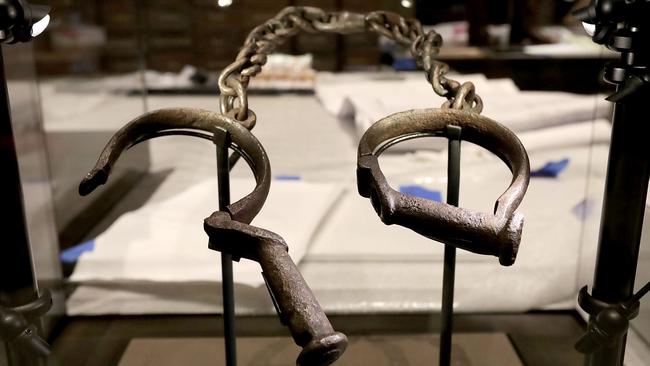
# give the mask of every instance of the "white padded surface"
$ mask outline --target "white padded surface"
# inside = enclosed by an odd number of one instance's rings
[[[341,313],[356,312],[432,311],[439,308],[442,271],[442,247],[403,228],[383,226],[367,201],[357,195],[355,185],[356,137],[350,125],[327,113],[315,97],[286,95],[281,97],[251,96],[250,105],[259,116],[255,133],[267,149],[275,175],[298,175],[305,182],[334,182],[347,188],[334,210],[320,223],[300,268],[326,311]],[[523,311],[542,308],[572,307],[578,284],[582,284],[582,273],[589,273],[589,256],[594,253],[593,229],[583,230],[582,221],[571,211],[584,200],[587,187],[590,213],[585,220],[586,227],[597,227],[607,145],[586,146],[583,132],[590,131],[606,140],[608,126],[600,122],[584,124],[556,131],[557,139],[550,138],[553,132],[545,131],[546,136],[522,134],[522,141],[531,147],[531,164],[536,169],[551,160],[570,158],[569,168],[556,179],[534,179],[521,211],[526,215],[523,240],[518,260],[512,268],[499,267],[497,259],[460,252],[457,273],[456,306],[459,311]],[[195,282],[143,281],[135,280],[116,283],[88,283],[78,288],[69,300],[68,307],[78,309],[78,314],[209,313],[221,311],[219,280]],[[173,171],[161,185],[145,182],[144,189],[154,189],[146,204],[154,204],[183,192],[189,181],[200,181],[214,175],[214,151],[212,145],[181,138],[168,138],[151,144],[153,174]],[[509,182],[509,174],[503,163],[467,145],[463,150],[463,169],[461,185],[461,206],[488,211]],[[444,191],[445,156],[429,151],[405,157],[388,155],[380,161],[392,184],[414,183]],[[273,312],[265,287],[241,286],[237,288],[237,313],[257,314]],[[99,106],[101,113],[92,112],[94,119],[75,117],[78,121],[104,129],[116,129],[140,112],[135,109],[129,118],[117,112],[121,103]],[[218,109],[216,97],[149,97],[149,109],[178,106]],[[251,175],[241,163],[233,173],[233,177],[244,178]],[[67,122],[49,128],[74,128],[69,115]],[[597,161],[602,170],[586,169],[590,160]],[[587,185],[587,175],[598,178]],[[423,77],[419,75],[418,84],[426,87]],[[503,81],[500,87],[509,88]]]

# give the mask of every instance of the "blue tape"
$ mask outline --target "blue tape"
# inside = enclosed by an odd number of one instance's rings
[[[279,175],[275,177],[276,180],[293,181],[300,181],[301,179],[301,177],[296,175]]]
[[[531,171],[531,177],[541,177],[554,178],[558,177],[561,172],[565,170],[568,167],[570,160],[567,158],[561,160],[555,161],[551,161],[545,164],[542,168],[535,170]]]
[[[591,199],[584,199],[571,209],[571,211],[580,221],[585,221],[592,216],[597,211],[597,206],[595,202]]]
[[[417,185],[402,185],[398,188],[400,192],[406,194],[427,199],[438,202],[442,202],[442,195],[440,191],[434,190],[430,190],[421,186]]]
[[[395,59],[392,66],[397,71],[411,71],[418,70],[418,68],[416,60],[412,58],[398,58],[396,59]]]
[[[64,250],[60,254],[60,258],[61,262],[66,263],[75,263],[80,257],[84,252],[92,252],[95,247],[95,240],[90,240],[83,243],[69,248]]]

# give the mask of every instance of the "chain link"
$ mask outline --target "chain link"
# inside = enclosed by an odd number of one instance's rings
[[[435,93],[446,98],[443,108],[453,108],[467,110],[471,112],[480,113],[483,107],[481,98],[476,94],[474,85],[470,82],[460,83],[446,77],[450,66],[434,59],[443,43],[441,36],[434,31],[424,32],[421,23],[414,19],[405,18],[395,13],[378,11],[365,14],[346,12],[329,12],[313,7],[287,7],[270,20],[254,28],[248,36],[235,61],[224,69],[219,77],[218,82],[221,94],[221,113],[234,116],[239,121],[250,121],[247,88],[251,78],[260,73],[267,60],[267,56],[288,39],[301,32],[316,33],[323,32],[328,33],[349,34],[371,31],[384,36],[410,48],[411,53],[418,65],[424,69],[428,81],[432,86]]]

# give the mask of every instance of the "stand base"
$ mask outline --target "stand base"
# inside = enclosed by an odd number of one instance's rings
[[[336,364],[337,366],[380,365],[438,365],[438,339],[429,335],[396,335],[394,336],[352,336],[347,351]],[[224,360],[223,340],[214,338],[139,338],[131,341],[124,354],[119,366],[170,366],[174,365],[213,366],[217,360]],[[523,366],[506,335],[502,333],[459,333],[454,335],[452,350],[453,365],[462,366]],[[267,365],[290,365],[295,363],[295,359],[300,350],[293,343],[289,337],[262,337],[258,338],[240,337],[237,341],[239,364],[246,365],[262,364]]]

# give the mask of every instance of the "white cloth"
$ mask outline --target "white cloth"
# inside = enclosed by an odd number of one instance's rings
[[[593,207],[598,207],[602,195],[604,163],[589,171],[590,149],[599,157],[608,150],[604,144],[588,148],[583,147],[539,151],[531,154],[532,168],[538,168],[550,160],[570,158],[569,166],[556,179],[534,178],[520,210],[525,216],[523,237],[517,261],[513,267],[501,267],[496,258],[458,251],[455,306],[457,312],[490,311],[524,311],[532,309],[569,308],[573,306],[578,285],[584,284],[579,275],[581,253],[595,251],[595,242],[590,239],[581,244],[582,230],[588,238],[597,231],[599,211],[595,209],[582,218],[574,211],[586,197],[595,200]],[[402,227],[382,225],[367,199],[359,197],[354,188],[350,187],[335,207],[320,224],[307,257],[300,266],[304,276],[325,310],[332,313],[432,311],[439,308],[442,279],[442,256],[443,246]],[[200,281],[178,282],[163,282],[131,281],[114,284],[87,282],[73,294],[68,303],[69,314],[213,313],[222,311],[219,283]],[[460,206],[489,213],[498,195],[508,186],[510,174],[504,164],[483,150],[463,146]],[[419,152],[414,154],[389,156],[381,159],[382,168],[391,184],[397,188],[403,184],[416,184],[445,193],[445,153]],[[239,284],[236,290],[237,314],[270,314],[274,311],[264,288]],[[587,174],[591,174],[591,195],[585,192]],[[594,259],[587,255],[589,263]]]
[[[250,98],[260,120],[255,132],[269,153],[276,174],[298,175],[309,180],[341,183],[349,188],[339,205],[317,225],[309,252],[300,265],[301,272],[326,311],[342,313],[430,311],[439,308],[442,272],[441,245],[421,238],[407,229],[383,226],[367,201],[357,196],[354,184],[355,144],[345,127],[325,112],[314,98],[301,96],[268,97],[258,96]],[[531,152],[531,162],[534,169],[551,160],[570,158],[570,165],[558,179],[534,179],[521,211],[525,214],[524,239],[517,263],[511,268],[500,268],[496,258],[480,258],[468,253],[459,253],[456,299],[458,311],[522,311],[558,306],[572,308],[578,284],[586,283],[582,278],[576,281],[576,265],[581,251],[586,259],[579,271],[591,277],[594,271],[589,268],[597,234],[599,207],[595,201],[582,242],[587,243],[579,250],[578,218],[569,213],[584,197],[601,198],[607,147],[582,145],[583,133],[599,126],[576,124],[556,128],[578,128],[580,132],[544,137],[539,136],[552,132],[542,129],[518,134]],[[87,281],[69,298],[69,314],[214,313],[221,311],[219,283],[214,281],[156,282],[145,280],[96,281]],[[198,144],[178,138],[169,138],[164,142],[152,142],[152,170],[172,169],[184,178],[170,185],[171,177],[155,192],[149,205],[181,194],[186,184],[214,175],[214,148],[209,144]],[[490,212],[495,199],[506,187],[509,181],[507,167],[487,154],[464,143],[461,185],[461,205]],[[403,157],[388,154],[379,159],[392,184],[418,184],[444,192],[446,157],[436,152],[426,151]],[[270,314],[274,311],[265,288],[239,284],[236,291],[238,314]],[[216,208],[216,183],[213,189],[201,195],[201,200],[213,200],[197,218],[195,236],[199,238],[196,253],[213,260],[218,274],[218,253],[210,253],[200,222]],[[180,105],[214,109],[214,97],[150,97],[150,108]],[[113,128],[127,120],[98,112],[98,119],[76,118],[103,128]],[[413,75],[426,89],[427,107],[439,105],[422,75]],[[277,227],[261,225],[286,237],[293,257],[296,244]],[[503,81],[502,97],[518,92],[509,81]],[[250,176],[243,163],[233,171],[233,177]],[[558,240],[564,234],[576,241],[563,248],[565,240]],[[301,199],[296,191],[291,191],[291,205]],[[588,172],[589,154],[596,169]],[[558,140],[570,135],[578,139],[567,142]],[[282,217],[291,211],[282,206]],[[395,94],[385,94],[383,99],[390,100]],[[280,183],[274,182],[271,196]],[[564,147],[578,141],[579,146]],[[596,97],[585,97],[595,102]]]
[[[122,216],[110,228],[95,239],[95,249],[82,255],[70,279],[74,282],[95,281],[147,281],[170,282],[201,281],[218,282],[222,279],[219,253],[207,249],[207,236],[203,230],[202,223],[217,207],[216,180],[208,180],[195,185],[184,192],[161,202],[156,202]],[[274,181],[269,197],[262,211],[252,224],[272,230],[282,236],[289,245],[289,252],[295,262],[299,262],[305,255],[312,235],[322,218],[342,191],[340,186],[332,184],[285,181]],[[243,259],[234,268],[236,282],[253,286],[263,285],[258,263]],[[240,197],[252,190],[254,182],[247,179],[233,179],[230,184],[233,197]],[[291,202],[291,209],[287,208],[287,202]]]
[[[497,258],[458,251],[455,308],[460,312],[483,311],[523,311],[536,308],[572,307],[577,289],[583,219],[574,210],[586,197],[585,189],[590,160],[589,149],[584,147],[544,151],[531,155],[532,168],[537,168],[552,160],[570,158],[569,166],[556,178],[533,178],[523,203],[519,210],[525,217],[522,240],[516,263],[511,267],[500,267]],[[358,311],[408,311],[439,308],[442,279],[443,246],[402,227],[383,225],[367,200],[350,191],[332,213],[310,251],[310,260],[305,269],[306,278],[313,279],[311,285],[324,291],[316,293],[332,312],[347,311],[355,302],[336,303],[335,294],[342,298],[358,297]],[[461,207],[491,213],[494,202],[510,183],[510,174],[505,165],[494,157],[469,147],[463,148],[460,201]],[[446,154],[420,152],[409,156],[389,156],[379,162],[390,184],[396,189],[403,184],[418,184],[444,193],[446,184]],[[328,278],[328,282],[337,282],[339,286],[326,286],[318,280],[324,275],[325,263],[356,263],[356,266],[342,266]],[[603,170],[597,169],[592,172],[592,190],[602,192]],[[590,223],[597,223],[597,212],[591,212],[587,218]],[[599,145],[592,148],[607,151],[606,145]]]
[[[438,107],[446,100],[435,94],[422,74],[410,73],[405,75],[393,74],[391,78],[365,75],[323,75],[317,81],[316,94],[326,110],[333,115],[342,118],[353,118],[356,129],[359,136],[376,121],[395,113],[406,110]],[[610,103],[604,101],[602,96],[580,95],[562,92],[532,91],[520,91],[510,79],[487,79],[481,75],[453,75],[449,77],[461,82],[470,81],[475,84],[477,92],[482,98],[485,104],[483,115],[491,118],[517,132],[532,130],[607,117],[610,112]],[[445,146],[430,145],[422,148],[441,149]]]
[[[529,153],[541,150],[556,149],[586,146],[593,144],[604,144],[609,142],[611,137],[611,123],[603,119],[599,119],[594,121],[579,122],[566,125],[555,126],[542,129],[520,132],[518,136],[524,146]]]

